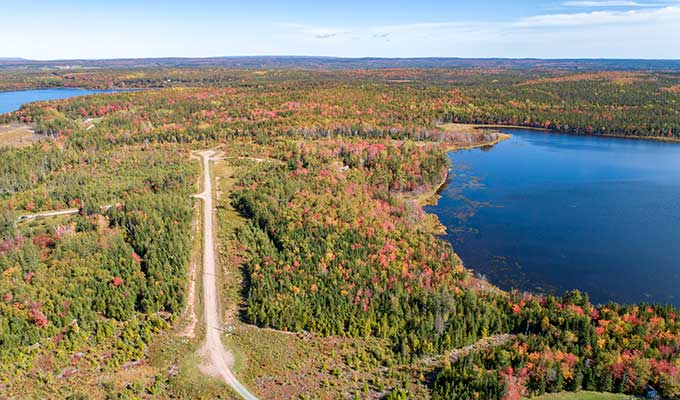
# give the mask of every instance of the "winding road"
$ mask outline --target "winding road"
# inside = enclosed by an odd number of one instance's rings
[[[233,356],[224,346],[221,340],[222,327],[218,310],[219,310],[215,276],[216,270],[213,219],[213,200],[212,181],[210,171],[210,159],[216,152],[209,150],[198,153],[202,158],[204,183],[203,187],[204,191],[194,197],[204,200],[203,215],[204,220],[203,243],[203,275],[204,309],[206,328],[206,337],[201,352],[205,360],[202,369],[205,373],[220,377],[243,398],[247,400],[258,400],[250,391],[238,381],[231,369],[233,362]]]

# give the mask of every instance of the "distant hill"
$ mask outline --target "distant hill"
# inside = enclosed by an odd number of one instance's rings
[[[21,69],[44,68],[64,69],[79,68],[112,68],[116,69],[160,67],[219,67],[249,69],[297,68],[302,69],[369,69],[392,68],[490,68],[513,69],[557,69],[580,70],[625,70],[680,71],[680,60],[589,59],[515,59],[493,58],[478,59],[456,58],[350,58],[299,56],[243,56],[237,57],[188,58],[155,58],[92,60],[62,60],[40,61],[11,58],[0,58],[0,68],[16,68]]]

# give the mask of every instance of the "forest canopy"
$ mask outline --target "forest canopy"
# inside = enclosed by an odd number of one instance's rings
[[[182,314],[187,302],[188,266],[193,244],[191,230],[199,163],[189,157],[195,149],[221,148],[234,169],[234,187],[223,196],[246,222],[236,230],[235,239],[243,250],[243,321],[258,327],[333,337],[382,339],[390,353],[374,358],[411,367],[430,358],[446,360],[417,382],[436,399],[512,399],[548,392],[590,390],[638,393],[649,383],[670,399],[680,397],[680,322],[675,308],[655,305],[594,305],[579,291],[557,296],[504,292],[467,270],[450,245],[438,237],[438,221],[423,211],[423,200],[436,191],[457,168],[445,154],[452,149],[492,145],[504,137],[498,133],[446,124],[517,125],[575,134],[614,135],[670,140],[680,139],[680,76],[676,72],[551,70],[498,68],[337,70],[234,70],[215,67],[199,69],[179,68],[104,69],[54,72],[14,71],[0,73],[0,90],[39,87],[141,88],[146,89],[27,104],[0,117],[0,122],[30,125],[44,140],[25,148],[0,148],[0,378],[11,386],[13,373],[60,375],[55,366],[68,364],[76,354],[87,353],[91,364],[110,369],[144,358],[154,336],[168,329]],[[451,360],[448,353],[496,336],[507,340]],[[77,213],[46,219],[21,219],[39,211],[76,209]],[[399,388],[391,388],[393,399],[406,394]]]

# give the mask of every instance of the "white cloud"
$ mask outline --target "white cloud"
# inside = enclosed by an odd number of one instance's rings
[[[513,26],[520,28],[563,27],[579,27],[592,25],[613,24],[620,24],[624,27],[629,24],[672,22],[680,23],[680,7],[672,6],[659,8],[640,10],[618,11],[597,11],[581,13],[571,13],[539,15],[523,18],[514,23]]]
[[[651,3],[642,3],[634,1],[622,0],[603,0],[601,1],[568,1],[561,4],[564,6],[570,7],[591,8],[618,7],[655,7],[659,4]]]
[[[325,27],[313,26],[303,24],[293,23],[279,23],[278,26],[289,29],[307,36],[317,39],[328,39],[337,37],[343,35],[350,34],[346,30],[329,27]]]
[[[291,32],[299,34],[305,38],[324,39],[338,37],[342,37],[345,39],[359,39],[364,38],[387,39],[396,35],[407,36],[413,38],[421,38],[435,35],[442,36],[462,34],[482,33],[497,29],[502,25],[483,22],[424,22],[422,23],[416,23],[392,25],[368,26],[338,27],[326,26],[328,27],[312,26],[295,23],[279,23],[278,26],[289,29]]]
[[[586,12],[560,13],[537,15],[497,22],[481,21],[455,21],[421,22],[391,25],[327,26],[309,26],[297,24],[278,24],[288,30],[277,36],[278,48],[295,46],[291,53],[334,55],[341,56],[432,57],[527,57],[552,58],[679,58],[680,51],[680,6],[676,4],[653,7],[641,7],[628,10],[609,9]],[[326,40],[319,40],[321,35],[328,35]]]
[[[561,6],[560,11],[543,11],[527,17],[486,20],[480,15],[478,20],[447,20],[429,21],[415,20],[411,23],[397,24],[345,23],[327,24],[323,22],[293,23],[274,23],[270,20],[240,20],[214,15],[211,23],[192,26],[182,19],[148,19],[143,15],[127,14],[110,18],[87,18],[92,14],[85,11],[77,19],[83,22],[70,29],[62,29],[51,15],[23,16],[17,11],[17,16],[0,25],[0,35],[3,39],[0,55],[34,58],[90,58],[174,56],[257,55],[297,54],[354,57],[506,57],[567,58],[680,58],[680,0],[543,0]],[[650,5],[642,8],[631,3]],[[28,24],[35,28],[26,31]]]
[[[459,21],[455,22],[428,22],[393,25],[342,27],[328,27],[314,26],[292,23],[281,23],[277,25],[309,37],[321,39],[343,36],[358,38],[384,38],[400,35],[416,37],[439,35],[447,35],[504,34],[521,29],[551,28],[555,29],[616,24],[620,25],[620,29],[634,30],[639,24],[657,24],[676,23],[680,25],[680,6],[666,6],[649,9],[639,9],[620,11],[608,10],[572,13],[545,14],[526,17],[506,22]]]

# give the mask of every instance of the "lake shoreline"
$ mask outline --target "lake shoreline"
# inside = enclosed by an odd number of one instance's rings
[[[513,144],[496,147],[490,152],[448,152],[454,167],[424,204],[427,215],[433,214],[442,227],[435,232],[453,246],[457,255],[474,270],[488,276],[490,282],[506,290],[514,288],[534,293],[558,294],[575,288],[588,293],[597,305],[611,301],[621,304],[648,302],[677,305],[679,293],[673,285],[677,278],[672,257],[678,250],[667,249],[660,255],[650,243],[658,242],[659,237],[672,237],[678,228],[674,223],[680,215],[672,206],[678,188],[677,147],[664,145],[656,141],[592,141],[572,134],[546,135],[527,129],[511,130]],[[474,177],[484,177],[483,187],[466,189],[461,200],[459,190]],[[602,244],[596,248],[582,245],[583,241]],[[654,226],[657,233],[635,228]],[[610,249],[598,241],[605,236]],[[492,207],[474,206],[482,203],[496,205]],[[660,177],[669,183],[660,186]],[[462,164],[470,169],[456,170]]]
[[[20,110],[23,106],[35,103],[64,100],[76,97],[80,97],[92,95],[99,95],[114,94],[129,91],[133,91],[136,89],[99,89],[79,88],[62,87],[58,88],[41,88],[21,90],[0,91],[0,116],[5,117]]]
[[[476,129],[498,129],[496,130],[508,129],[527,130],[553,134],[569,135],[579,137],[612,138],[637,140],[661,142],[674,143],[680,144],[680,139],[676,138],[671,138],[660,136],[638,136],[615,134],[594,134],[566,132],[544,128],[516,125],[503,125],[491,124],[487,125],[483,124],[459,124],[462,125],[468,125]]]
[[[415,197],[417,201],[421,206],[432,206],[437,205],[439,197],[439,193],[445,189],[449,182],[451,169],[450,167],[446,174],[441,181],[430,190]],[[487,147],[492,147],[503,141],[510,139],[513,135],[499,131],[494,131],[490,133],[497,133],[497,137],[491,141],[470,145],[466,145],[462,146],[453,144],[446,146],[445,151],[447,154],[452,152],[464,150],[469,150]],[[469,125],[468,127],[476,130],[479,129],[479,125]]]
[[[75,87],[55,86],[49,87],[38,87],[16,88],[0,88],[0,93],[25,92],[31,91],[54,90],[80,90],[102,92],[112,93],[127,92],[142,91],[164,89],[160,87],[156,88],[123,88],[109,87],[105,88],[99,87],[91,87],[81,86]]]
[[[451,165],[446,174],[439,183],[435,185],[429,190],[413,197],[420,207],[431,206],[436,206],[441,198],[440,193],[447,188],[450,183]],[[463,146],[451,145],[446,147],[445,151],[447,155],[452,152],[463,150],[469,150],[487,147],[492,147],[503,141],[510,139],[512,135],[498,131],[492,133],[496,133],[497,137],[491,141],[486,142],[473,145]],[[424,211],[430,221],[429,227],[433,235],[442,236],[447,233],[447,228],[441,221],[438,215],[434,213]],[[463,259],[456,253],[457,258]],[[445,240],[442,237],[438,240]]]

